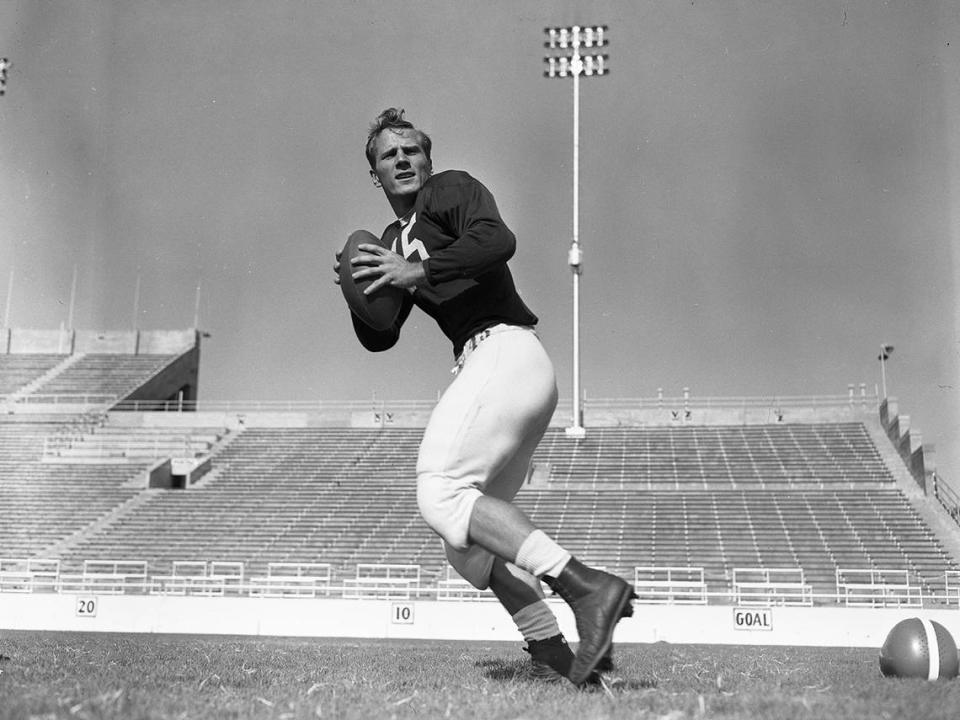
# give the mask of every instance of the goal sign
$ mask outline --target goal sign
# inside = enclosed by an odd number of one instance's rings
[[[734,608],[733,613],[734,629],[738,630],[755,631],[772,631],[772,609],[768,608]]]

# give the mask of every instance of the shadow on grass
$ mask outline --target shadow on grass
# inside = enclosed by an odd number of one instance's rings
[[[532,675],[529,662],[524,660],[481,659],[474,663],[475,667],[482,669],[485,677],[491,680],[500,681],[523,681],[546,684],[551,682],[536,678]],[[621,677],[613,673],[605,673],[604,677],[610,690],[614,692],[624,692],[655,689],[657,685],[656,679],[650,678],[631,679]],[[585,691],[600,690],[597,686],[584,687]]]

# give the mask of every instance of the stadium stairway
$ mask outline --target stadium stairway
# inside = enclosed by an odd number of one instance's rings
[[[0,397],[5,397],[22,389],[22,387],[33,381],[39,376],[56,366],[63,359],[62,355],[43,353],[31,353],[19,355],[0,354]]]
[[[125,397],[138,388],[146,384],[169,364],[176,359],[176,355],[156,354],[128,355],[124,354],[85,353],[77,353],[80,357],[62,371],[45,381],[36,390],[43,394],[73,394],[114,396],[118,398]]]
[[[147,488],[119,503],[87,525],[76,529],[70,534],[60,539],[56,542],[36,552],[34,557],[57,559],[63,557],[71,548],[104,531],[114,522],[125,515],[134,512],[148,502],[152,496],[163,491]]]
[[[45,384],[57,377],[82,360],[84,356],[83,352],[74,354],[68,355],[54,366],[47,369],[8,396],[8,401],[14,402],[35,392]]]
[[[889,469],[897,485],[915,511],[945,549],[954,559],[960,562],[960,527],[948,516],[943,507],[934,497],[928,495],[911,474],[906,464],[883,429],[878,417],[864,423],[884,462]]]

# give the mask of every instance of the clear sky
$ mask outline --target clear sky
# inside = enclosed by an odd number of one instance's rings
[[[525,301],[541,316],[541,334],[557,365],[562,399],[571,389],[571,279],[566,261],[571,231],[572,161],[572,83],[543,78],[543,27],[579,22],[608,24],[611,75],[582,83],[583,388],[589,398],[675,396],[688,386],[694,396],[844,394],[849,383],[880,385],[879,347],[896,346],[886,369],[889,392],[937,451],[940,468],[960,487],[957,273],[960,26],[953,0],[793,0],[646,2],[574,2],[411,0],[406,3],[208,0],[146,2],[1,0],[0,53],[12,62],[0,110],[0,299],[13,327],[54,328],[67,321],[73,270],[78,269],[74,326],[87,329],[192,327],[198,286],[203,330],[200,400],[433,398],[448,382],[452,350],[426,316],[414,313],[398,346],[386,355],[367,355],[356,342],[331,270],[333,252],[356,227],[379,232],[392,218],[383,196],[370,182],[362,150],[368,123],[383,107],[397,105],[433,136],[435,169],[464,168],[489,186],[520,243],[512,267]]]

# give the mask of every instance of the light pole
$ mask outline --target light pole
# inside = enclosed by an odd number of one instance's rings
[[[573,218],[572,241],[568,256],[568,263],[572,270],[573,286],[573,395],[572,426],[566,429],[567,435],[574,438],[584,438],[586,433],[582,421],[580,377],[580,277],[582,266],[582,255],[579,239],[579,128],[580,76],[601,76],[609,73],[607,55],[593,53],[595,48],[602,48],[608,44],[606,26],[575,26],[546,28],[547,39],[544,46],[551,52],[543,60],[548,64],[543,74],[549,78],[573,77]],[[581,53],[581,48],[588,48],[588,54]]]
[[[878,359],[881,365],[882,392],[884,401],[887,397],[887,390],[885,370],[885,362],[888,360],[894,349],[895,348],[891,345],[885,343],[881,345],[881,351]]]

